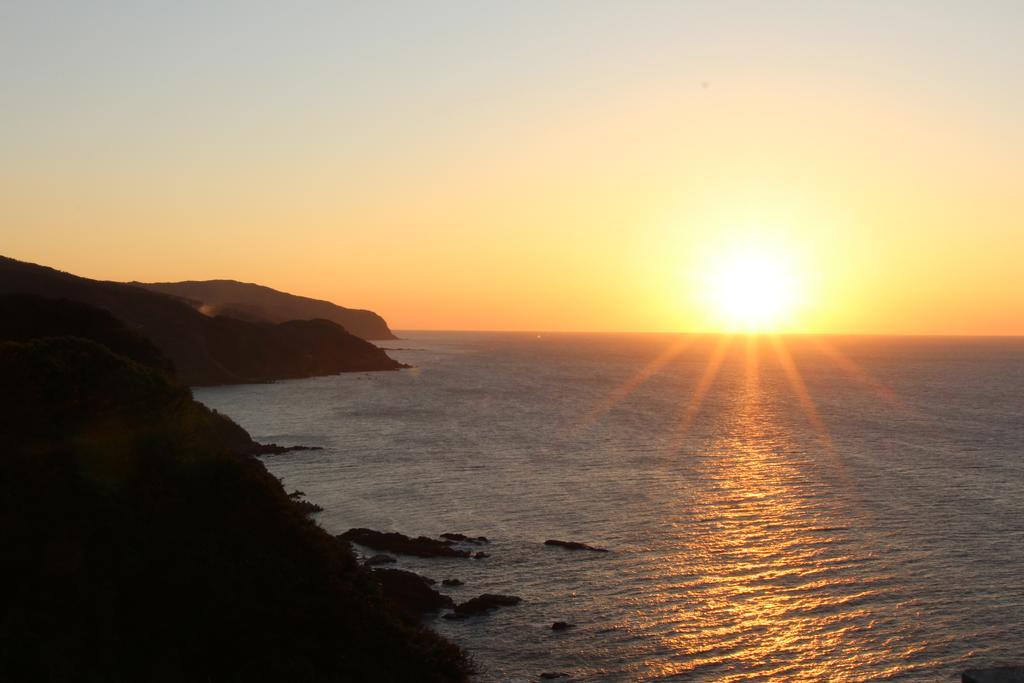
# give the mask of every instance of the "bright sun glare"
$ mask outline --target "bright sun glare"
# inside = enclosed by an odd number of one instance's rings
[[[797,288],[792,269],[783,255],[764,248],[751,247],[724,255],[718,262],[713,264],[709,274],[708,291],[713,312],[719,323],[729,330],[755,332],[775,331],[789,321],[796,303]]]

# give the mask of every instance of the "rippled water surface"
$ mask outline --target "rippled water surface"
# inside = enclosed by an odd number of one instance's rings
[[[464,621],[431,620],[432,626],[470,650],[485,680],[535,680],[541,672],[564,671],[581,680],[955,680],[964,668],[1024,660],[1024,340],[833,338],[734,339],[657,336],[406,333],[391,355],[416,367],[402,372],[353,374],[289,382],[196,390],[197,398],[236,419],[259,440],[323,446],[325,450],[266,457],[269,470],[325,508],[318,522],[334,534],[356,526],[430,535],[451,531],[491,537],[488,560],[400,559],[400,565],[437,579],[459,577],[466,585],[448,590],[458,601],[487,591],[520,595],[522,605]],[[550,537],[609,547],[608,554],[568,551],[541,545]],[[578,625],[565,633],[550,631],[556,619]]]

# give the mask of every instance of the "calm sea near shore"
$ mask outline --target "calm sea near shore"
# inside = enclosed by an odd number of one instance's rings
[[[260,441],[325,447],[264,458],[271,472],[324,507],[317,521],[334,534],[356,526],[429,535],[450,531],[491,537],[487,560],[400,559],[399,565],[434,578],[460,578],[466,585],[448,590],[458,601],[486,592],[521,595],[523,604],[464,621],[431,620],[432,627],[469,649],[486,680],[535,680],[541,672],[566,671],[581,680],[954,680],[968,667],[1020,662],[1024,651],[1024,339],[888,338],[785,338],[781,341],[641,335],[552,335],[406,332],[391,356],[416,367],[402,372],[362,373],[269,384],[196,389],[196,398],[236,419]],[[608,554],[543,547],[548,538],[582,541],[611,549]],[[549,629],[557,619],[577,625],[562,633]]]

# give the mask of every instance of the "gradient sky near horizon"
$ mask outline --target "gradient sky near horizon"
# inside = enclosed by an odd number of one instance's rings
[[[701,331],[717,328],[700,291],[713,261],[752,246],[782,255],[799,283],[799,302],[781,329],[800,332],[1024,335],[1024,2],[575,2],[299,3],[11,2],[0,5],[0,253],[91,277],[124,280],[238,279],[378,311],[396,328],[616,331]]]

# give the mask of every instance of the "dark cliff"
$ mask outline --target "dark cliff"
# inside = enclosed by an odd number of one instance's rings
[[[265,286],[231,280],[210,280],[167,283],[131,283],[150,290],[183,298],[197,306],[205,313],[213,315],[225,315],[240,319],[278,323],[293,320],[327,319],[341,325],[352,334],[366,340],[388,340],[396,338],[383,318],[372,311],[346,308],[330,302],[281,292]]]
[[[0,311],[6,320],[0,339],[0,545],[5,556],[0,568],[0,679],[7,681],[240,681],[464,681],[470,668],[460,649],[392,610],[382,597],[378,581],[358,565],[350,550],[310,521],[257,459],[244,454],[249,435],[228,420],[196,402],[152,346],[122,327],[106,313],[79,304],[0,295]]]
[[[82,302],[107,310],[131,330],[147,338],[171,361],[184,384],[199,385],[256,382],[367,370],[393,370],[402,367],[382,350],[328,320],[291,321],[279,324],[241,320],[223,316],[207,317],[181,299],[125,284],[86,279],[45,267],[0,257],[0,293],[23,293]]]

